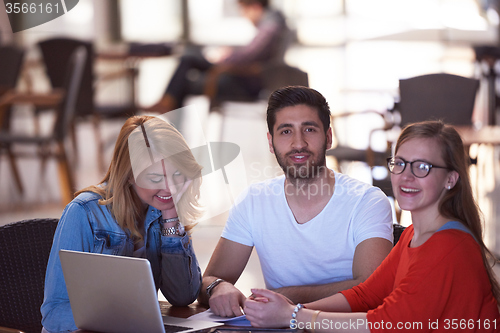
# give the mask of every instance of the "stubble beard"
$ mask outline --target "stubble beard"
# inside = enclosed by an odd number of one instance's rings
[[[325,172],[326,166],[326,140],[317,158],[304,164],[292,164],[290,165],[285,162],[288,155],[295,154],[306,153],[310,155],[313,155],[309,150],[298,150],[292,151],[283,156],[276,148],[273,142],[273,147],[278,164],[279,164],[288,180],[297,185],[301,185],[311,183],[322,174]]]

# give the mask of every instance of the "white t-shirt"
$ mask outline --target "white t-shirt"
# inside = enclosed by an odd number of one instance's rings
[[[335,173],[335,189],[331,199],[319,214],[304,224],[297,223],[285,197],[284,176],[251,185],[240,197],[232,209],[222,234],[223,238],[248,246],[255,246],[259,257],[264,278],[267,288],[277,288],[286,286],[323,284],[352,279],[352,262],[355,249],[358,244],[369,238],[378,237],[393,241],[391,204],[381,190],[343,174]]]

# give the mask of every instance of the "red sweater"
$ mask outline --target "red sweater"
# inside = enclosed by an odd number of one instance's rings
[[[371,332],[380,332],[405,329],[411,332],[500,332],[500,316],[496,302],[491,291],[491,286],[482,259],[479,246],[469,234],[459,230],[445,230],[435,233],[422,245],[416,248],[409,247],[414,232],[412,224],[404,231],[399,242],[372,275],[363,283],[342,293],[347,299],[353,312],[367,312],[368,326]]]

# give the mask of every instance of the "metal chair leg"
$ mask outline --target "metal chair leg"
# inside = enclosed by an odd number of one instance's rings
[[[15,160],[15,156],[10,149],[11,148],[7,148],[7,153],[9,161],[10,166],[13,174],[14,180],[19,191],[21,195],[22,194],[24,193],[24,189],[22,183],[17,165]]]

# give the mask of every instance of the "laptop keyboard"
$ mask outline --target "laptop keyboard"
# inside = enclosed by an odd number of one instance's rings
[[[177,326],[175,325],[164,324],[165,332],[165,333],[169,333],[180,332],[191,329],[190,327]]]

